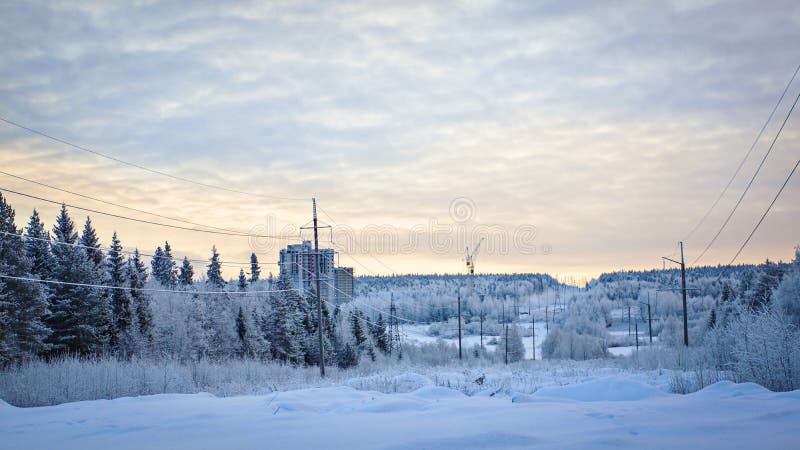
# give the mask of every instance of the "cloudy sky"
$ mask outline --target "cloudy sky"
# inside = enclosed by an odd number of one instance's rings
[[[486,235],[477,271],[542,271],[579,277],[622,268],[661,267],[659,256],[673,254],[677,240],[686,239],[687,262],[693,262],[718,229],[749,180],[800,89],[798,78],[728,193],[696,232],[687,237],[734,173],[800,61],[800,3],[795,1],[547,2],[474,2],[115,2],[4,1],[0,8],[0,117],[101,153],[164,172],[261,196],[205,188],[114,162],[0,122],[0,171],[121,205],[217,227],[285,236],[284,240],[223,236],[155,226],[90,214],[106,244],[116,229],[126,247],[152,248],[168,239],[179,255],[205,259],[215,243],[226,261],[243,261],[254,248],[263,261],[276,261],[278,247],[301,238],[299,227],[310,221],[312,195],[318,198],[323,223],[335,225],[333,240],[343,264],[354,265],[357,273],[463,271],[463,247]],[[700,264],[728,263],[800,156],[800,113],[792,116],[741,207]],[[789,259],[800,238],[800,180],[794,178],[738,262]],[[152,221],[191,226],[69,194],[0,174],[0,187],[84,207]],[[4,192],[17,210],[19,226],[36,207],[51,226],[58,206]],[[78,222],[87,212],[70,210]],[[321,240],[330,246],[330,231]]]

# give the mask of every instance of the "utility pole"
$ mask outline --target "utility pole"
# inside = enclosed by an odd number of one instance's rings
[[[628,306],[628,314],[629,336],[631,335],[631,308],[629,304]]]
[[[681,266],[681,287],[683,314],[683,324],[684,344],[687,348],[689,344],[688,339],[688,330],[687,307],[687,298],[686,278],[684,254],[683,242],[680,241],[681,260],[679,261],[674,260],[667,257],[662,257],[662,260],[667,260]]]
[[[459,360],[462,360],[462,337],[461,314],[461,305],[460,290],[457,289],[458,314],[458,336]]]
[[[688,337],[688,332],[687,309],[687,299],[686,280],[685,267],[684,254],[683,243],[681,240],[680,244],[681,254],[681,272],[682,284],[681,288],[682,292],[683,320],[684,344],[687,348],[689,344]]]
[[[638,318],[635,325],[636,336],[635,340],[636,344],[636,350],[638,353],[639,347],[639,341],[638,336],[639,338],[638,329]]]
[[[546,334],[549,334],[549,325],[548,310],[548,306],[546,302]]]
[[[505,314],[505,303],[503,299],[502,304],[502,319],[505,331],[505,349],[504,354],[505,352],[504,362],[507,366],[508,362],[508,328],[506,323]]]
[[[318,242],[318,223],[316,205],[316,199],[312,197],[313,221],[314,235],[315,255],[314,259],[315,263],[316,295],[317,299],[318,325],[319,363],[320,365],[320,376],[325,377],[324,345],[323,338],[323,330],[322,299],[320,289],[320,256]]]
[[[533,360],[537,359],[536,358],[535,347],[535,320],[533,315],[531,313],[532,331],[532,352]]]
[[[650,297],[650,293],[648,290],[648,300],[647,304],[648,312],[648,320],[649,342],[652,347],[652,325],[651,310]]]
[[[482,351],[484,349],[483,334],[484,307],[483,305],[484,299],[484,294],[480,294],[480,346]]]

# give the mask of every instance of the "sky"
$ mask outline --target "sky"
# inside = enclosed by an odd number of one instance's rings
[[[337,248],[341,265],[354,266],[356,274],[465,272],[465,252],[485,236],[475,262],[477,272],[548,272],[573,281],[611,270],[662,267],[661,256],[677,257],[677,242],[684,239],[687,263],[692,263],[716,233],[748,183],[800,91],[800,78],[792,85],[726,195],[696,231],[692,231],[717,198],[748,151],[800,61],[800,4],[795,1],[537,2],[464,1],[460,2],[167,2],[9,1],[0,3],[0,117],[84,148],[177,177],[248,193],[206,187],[121,164],[0,121],[0,171],[131,208],[211,226],[279,238],[218,235],[152,225],[89,212],[105,246],[117,230],[124,246],[150,252],[167,239],[177,255],[204,260],[215,244],[225,262],[245,261],[254,250],[270,272],[280,247],[310,237],[311,197],[318,200],[322,244]],[[728,264],[800,157],[800,112],[792,115],[736,214],[698,264]],[[792,180],[736,263],[791,259],[800,240],[800,179]],[[51,227],[59,206],[7,192],[11,190],[98,211],[191,228],[195,226],[99,202],[0,174],[0,189],[16,209],[20,227],[35,207]],[[80,224],[88,212],[69,208]],[[224,275],[235,277],[239,267],[232,263]]]

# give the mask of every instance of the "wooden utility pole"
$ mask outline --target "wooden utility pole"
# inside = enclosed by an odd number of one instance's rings
[[[650,293],[648,290],[648,301],[647,305],[648,311],[648,320],[649,342],[651,346],[652,344],[652,325],[651,310],[650,297]]]
[[[461,320],[462,322],[461,315],[461,307],[460,290],[457,290],[458,314],[458,340],[459,356],[459,360],[462,360],[462,329]]]
[[[505,333],[505,340],[504,338],[505,343],[504,348],[505,346],[504,354],[505,354],[504,358],[504,362],[507,366],[508,362],[508,327],[506,323],[505,314],[505,303],[503,300],[502,305],[502,320],[504,325]]]
[[[535,322],[534,317],[531,313],[532,331],[532,354],[533,358],[531,359],[535,360],[536,359],[535,346]]]
[[[318,321],[318,331],[319,359],[320,373],[321,377],[325,377],[324,345],[323,338],[323,327],[324,329],[322,310],[322,299],[320,289],[320,255],[318,243],[318,223],[316,205],[316,199],[312,197],[313,220],[314,238],[315,254],[314,258],[315,262],[315,276],[317,303]]]
[[[631,335],[631,330],[632,332],[631,325],[631,308],[629,304],[628,307],[628,314],[629,336]]]
[[[635,339],[636,345],[636,349],[638,353],[639,345],[639,341],[638,336],[639,338],[638,331],[638,318],[635,325],[636,338]]]
[[[687,298],[686,277],[683,242],[681,240],[680,244],[681,260],[679,261],[674,260],[667,257],[662,257],[662,260],[668,260],[679,265],[681,269],[681,288],[680,288],[682,295],[683,323],[684,344],[687,348],[689,344],[688,339],[688,329],[687,306]]]
[[[483,303],[484,301],[484,294],[480,294],[480,346],[482,351],[484,349],[483,332],[484,309]]]
[[[680,244],[681,256],[681,271],[682,285],[681,289],[682,293],[683,319],[684,344],[687,348],[689,344],[688,339],[688,331],[687,308],[687,297],[686,280],[685,267],[684,254],[683,243],[681,240]]]

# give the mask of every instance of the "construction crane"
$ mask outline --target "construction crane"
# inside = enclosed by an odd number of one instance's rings
[[[472,297],[474,290],[474,285],[473,278],[475,270],[475,261],[479,253],[481,244],[484,238],[482,237],[475,246],[471,254],[468,246],[466,249],[466,263],[468,279],[468,295]]]

